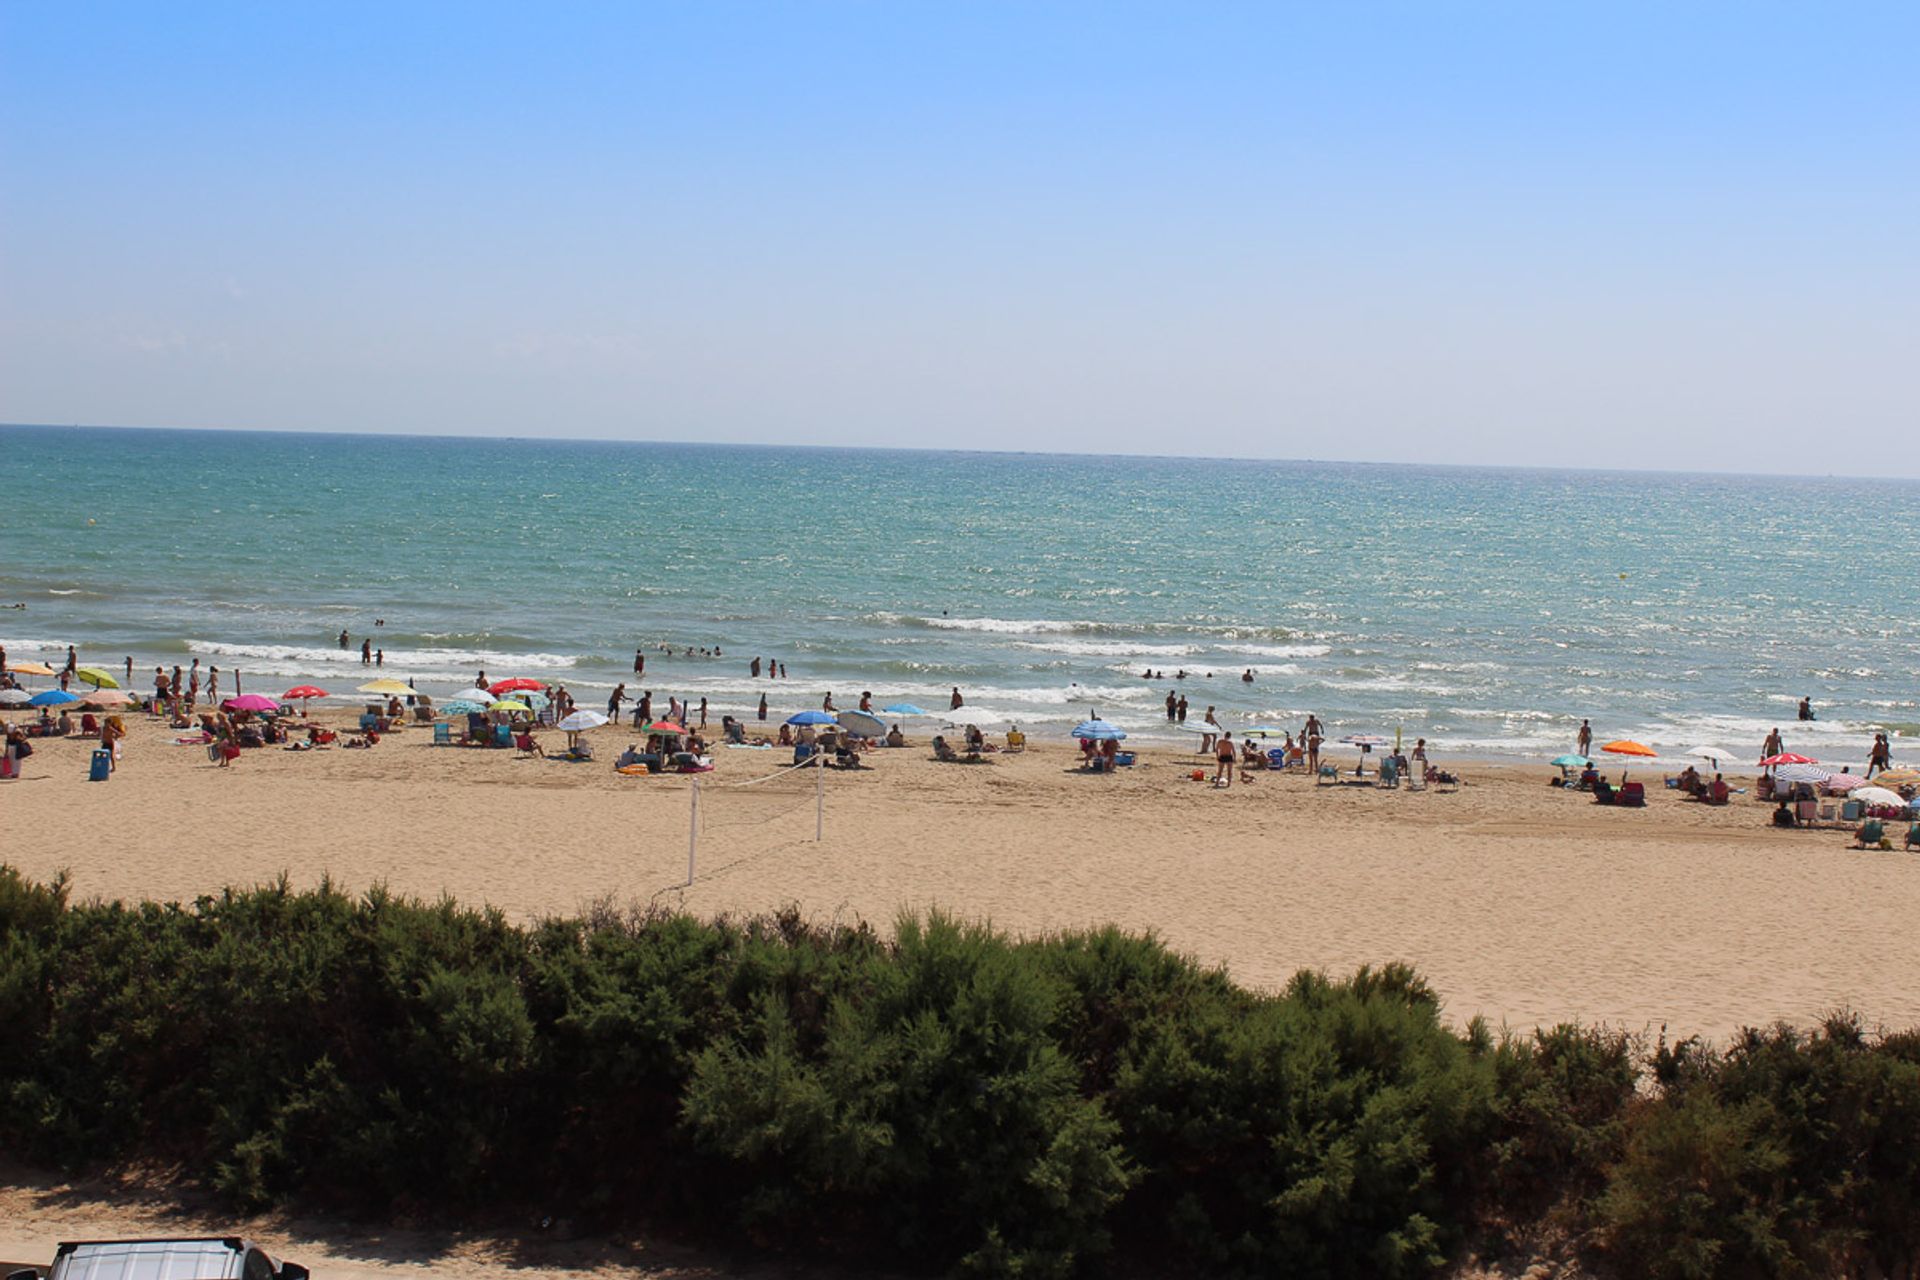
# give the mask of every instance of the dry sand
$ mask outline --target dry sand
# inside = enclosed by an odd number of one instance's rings
[[[685,891],[690,783],[685,777],[629,779],[611,773],[610,758],[632,735],[610,726],[591,734],[603,764],[518,760],[512,751],[433,748],[423,727],[388,737],[371,751],[250,751],[224,771],[149,717],[133,715],[122,769],[106,784],[86,782],[87,741],[42,743],[20,781],[0,784],[0,858],[39,878],[70,869],[76,897],[183,899],[288,873],[302,887],[326,874],[353,891],[380,882],[410,894],[492,904],[519,918],[574,911],[596,899],[667,902],[700,913],[762,911],[792,902],[814,917],[890,921],[898,912],[938,906],[1021,933],[1114,921],[1161,937],[1250,985],[1276,987],[1303,966],[1343,974],[1364,963],[1410,960],[1439,991],[1455,1024],[1477,1015],[1518,1028],[1570,1019],[1722,1038],[1742,1024],[1811,1020],[1843,1004],[1886,1026],[1920,1026],[1920,855],[1851,850],[1846,832],[1772,830],[1767,807],[1741,796],[1721,810],[1681,801],[1648,769],[1649,807],[1616,811],[1546,786],[1547,768],[1460,765],[1469,785],[1453,793],[1316,786],[1311,779],[1263,774],[1225,791],[1187,777],[1210,762],[1166,749],[1113,776],[1080,774],[1073,744],[1053,741],[979,765],[939,765],[924,748],[874,752],[870,771],[825,773],[825,841],[814,843],[815,770],[738,786],[778,770],[787,753],[723,750],[703,786],[697,881]]]

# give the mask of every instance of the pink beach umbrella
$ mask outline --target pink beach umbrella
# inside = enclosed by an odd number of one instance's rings
[[[1867,779],[1859,775],[1853,775],[1848,773],[1830,774],[1822,784],[1829,792],[1846,792],[1862,786],[1867,785]]]
[[[257,694],[252,695],[242,695],[227,699],[222,703],[223,707],[232,710],[255,712],[268,712],[277,710],[278,705],[273,699]]]

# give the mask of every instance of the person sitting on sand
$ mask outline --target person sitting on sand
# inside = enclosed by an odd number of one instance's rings
[[[1257,769],[1265,769],[1269,767],[1268,757],[1259,748],[1252,738],[1245,738],[1241,745],[1241,765],[1243,776],[1249,771]]]
[[[901,748],[907,745],[906,740],[899,725],[895,724],[891,727],[884,740],[887,747],[894,748]]]
[[[794,740],[791,726],[783,722],[779,728],[777,738],[777,746],[788,747],[794,745]]]
[[[524,756],[534,756],[545,758],[544,749],[530,730],[523,729],[515,738],[515,744],[518,751]]]

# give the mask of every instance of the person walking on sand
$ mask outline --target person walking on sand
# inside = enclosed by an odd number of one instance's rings
[[[1891,766],[1890,751],[1890,743],[1885,733],[1877,733],[1871,748],[1865,776],[1871,778],[1876,767],[1885,773]]]
[[[165,715],[169,696],[169,684],[164,668],[157,665],[154,680],[154,705],[153,709],[155,714]]]
[[[1576,754],[1587,757],[1590,753],[1592,735],[1590,723],[1584,718],[1577,735],[1576,748]]]
[[[625,686],[623,682],[616,685],[610,696],[607,704],[608,716],[610,720],[617,722],[620,715],[620,707],[625,698]]]
[[[1216,786],[1232,786],[1236,750],[1232,742],[1230,730],[1221,734],[1215,750],[1217,765],[1213,781]]]
[[[211,666],[209,671],[208,694],[210,704],[217,706],[219,702],[219,689],[220,671],[217,666]]]
[[[1306,746],[1308,770],[1311,775],[1318,776],[1320,749],[1324,739],[1317,730],[1308,735]]]
[[[762,693],[759,698],[757,713],[757,717],[760,722],[765,722],[768,717],[768,704],[766,695]]]
[[[198,659],[194,659],[193,668],[189,672],[188,683],[187,704],[190,709],[197,705],[200,683],[198,665]]]
[[[950,702],[950,709],[956,710],[960,708],[964,705],[964,700],[958,686],[954,686],[952,690]]]

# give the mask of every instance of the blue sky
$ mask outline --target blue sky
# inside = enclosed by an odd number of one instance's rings
[[[0,420],[305,430],[356,430],[1920,475],[1912,432],[1920,417],[1920,5],[1146,4],[49,5],[0,0]]]

